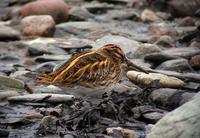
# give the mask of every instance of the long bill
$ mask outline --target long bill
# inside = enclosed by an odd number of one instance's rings
[[[144,69],[131,62],[130,60],[126,58],[125,61],[125,62],[127,65],[129,69],[136,69],[145,73],[148,74],[148,72]]]

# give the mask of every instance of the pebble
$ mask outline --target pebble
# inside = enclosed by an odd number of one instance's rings
[[[190,58],[198,54],[200,54],[200,49],[196,47],[182,47],[178,48],[171,48],[163,51],[163,53],[173,56],[175,56],[189,59]]]
[[[143,44],[135,50],[134,54],[135,58],[144,58],[147,54],[152,53],[161,52],[161,50],[157,45],[153,44],[152,44],[147,43]]]
[[[54,67],[56,66],[55,62],[44,62],[46,63],[42,63],[36,66],[35,71],[39,73],[48,73],[52,72]]]
[[[66,54],[66,51],[50,43],[34,43],[26,46],[28,47],[27,50],[27,56],[40,56],[46,54],[58,54],[56,55]]]
[[[196,41],[194,41],[188,46],[191,47],[195,47],[200,48],[200,42]]]
[[[69,11],[69,21],[83,21],[90,20],[88,19],[94,18],[94,15],[88,11],[85,7],[72,7]]]
[[[19,70],[9,75],[12,79],[13,78],[21,80],[25,82],[30,82],[34,80],[36,75],[35,73],[30,71],[24,70]]]
[[[75,21],[71,22],[68,22],[59,24],[56,26],[56,30],[55,34],[59,35],[60,36],[66,36],[67,32],[69,35],[69,36],[73,34],[74,35],[80,36],[84,36],[87,33],[95,31],[104,30],[104,26],[97,22],[87,21]]]
[[[42,62],[57,61],[62,61],[69,60],[71,57],[71,55],[42,55],[44,56],[39,56],[35,58],[35,61],[41,63]]]
[[[0,91],[0,99],[1,101],[7,99],[8,97],[17,96],[20,94],[16,91],[6,90],[4,91]]]
[[[160,18],[152,11],[148,9],[145,9],[141,14],[141,20],[145,22],[154,22],[160,20]]]
[[[33,16],[28,16],[23,18],[21,21],[21,32],[23,36],[34,37],[40,37],[38,36],[45,37],[52,37],[54,35],[55,29],[55,23],[53,19],[50,15],[37,15],[35,16],[31,15]]]
[[[127,73],[127,77],[132,81],[139,84],[144,85],[148,85],[152,82],[156,80],[160,80],[160,83],[161,87],[178,88],[179,88],[183,87],[185,83],[181,80],[177,78],[164,75],[163,74],[153,73],[146,74],[142,72],[132,71],[128,71]]]
[[[195,12],[199,9],[200,4],[198,0],[190,0],[192,1],[184,0],[173,0],[169,2],[169,8],[172,15],[178,17],[176,16],[181,17],[190,16],[194,16]]]
[[[156,112],[149,112],[151,113],[146,113],[142,115],[146,122],[153,124],[160,120],[165,114],[164,113]]]
[[[95,14],[101,14],[105,13],[109,10],[114,9],[115,6],[111,4],[103,3],[87,3],[89,4],[85,4],[84,6],[90,13]]]
[[[94,49],[97,49],[102,46],[106,44],[115,44],[121,47],[125,53],[134,53],[136,49],[140,46],[140,43],[134,40],[126,38],[126,37],[114,35],[107,35],[101,38],[96,40],[94,47]]]
[[[159,38],[155,43],[155,44],[166,48],[170,48],[175,47],[175,41],[172,37],[167,35],[164,35],[160,37]]]
[[[158,36],[167,35],[171,36],[173,37],[178,35],[178,33],[176,29],[170,25],[169,25],[165,23],[153,23],[155,24],[151,24],[148,28],[148,30],[149,34]]]
[[[160,64],[156,69],[163,70],[167,70],[176,71],[180,72],[190,70],[191,68],[187,59],[171,59],[173,60],[168,60]]]
[[[48,15],[52,16],[55,22],[58,23],[64,22],[67,21],[68,17],[68,11],[69,9],[67,4],[62,0],[38,0],[25,4],[21,9],[21,16],[24,17],[32,15]]]
[[[20,40],[20,33],[16,30],[8,26],[2,25],[0,23],[0,41],[7,41],[5,40],[10,41]]]
[[[39,92],[44,93],[57,93],[62,92],[62,89],[58,87],[53,85],[50,85],[46,87],[41,87],[39,90]]]
[[[200,69],[200,55],[195,55],[197,56],[193,56],[190,60],[189,62],[192,67],[196,69]]]
[[[134,10],[131,8],[126,8],[128,9],[124,9],[118,10],[120,9],[109,10],[107,13],[107,14],[101,16],[100,18],[103,20],[108,20],[108,21],[113,19],[114,20],[120,20],[118,21],[127,20],[132,20],[136,21],[140,20],[139,13]]]
[[[112,128],[107,128],[106,130],[108,135],[112,137],[120,137],[133,138],[137,138],[137,135],[135,131],[133,130],[128,129],[119,127],[110,127]]]
[[[162,64],[161,63],[166,61],[169,60],[176,59],[177,57],[176,56],[172,56],[164,53],[162,52],[158,52],[156,53],[150,53],[146,55],[145,55],[144,59],[147,61],[154,63],[156,65]]]
[[[43,94],[39,93],[34,93],[36,94],[28,94],[20,96],[13,96],[8,98],[8,101],[11,102],[36,102],[40,101],[54,103],[66,103],[70,101],[73,101],[75,97],[73,95],[57,94],[47,93]]]
[[[3,73],[7,74],[8,75],[12,72],[14,72],[16,70],[13,66],[12,64],[6,64],[0,63],[0,72]]]
[[[199,138],[200,134],[199,130],[200,126],[199,120],[200,116],[200,112],[199,108],[200,104],[200,93],[197,94],[197,95],[193,97],[190,101],[184,104],[183,105],[164,116],[161,120],[159,120],[156,124],[151,130],[151,131],[147,136],[147,138],[160,138],[158,137],[167,138]]]
[[[183,26],[181,27],[186,26],[195,26],[195,22],[193,18],[188,16],[189,17],[186,17],[182,19],[178,22],[178,26]]]
[[[6,76],[4,76],[0,75],[0,81],[1,85],[7,86],[8,87],[15,88],[24,89],[25,85],[25,83],[23,81],[16,79]]]
[[[159,88],[161,89],[157,89],[153,91],[150,95],[150,99],[152,99],[152,100],[156,105],[165,107],[170,109],[174,109],[190,100],[195,94],[196,93],[190,93],[188,90],[188,92],[183,90],[179,90],[170,88]]]

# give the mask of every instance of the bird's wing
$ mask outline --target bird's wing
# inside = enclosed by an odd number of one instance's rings
[[[55,82],[60,80],[62,82],[68,84],[66,83],[73,84],[77,84],[84,85],[88,87],[93,87],[88,85],[92,85],[96,83],[94,82],[100,79],[105,79],[107,76],[109,72],[109,60],[104,56],[94,52],[90,52],[92,53],[88,53],[71,62],[71,64],[66,69],[61,72],[60,77],[55,78]]]
[[[104,56],[94,51],[91,51],[84,53],[72,58],[68,61],[62,65],[57,69],[53,72],[49,74],[41,76],[38,77],[38,82],[42,83],[51,84],[76,84],[74,83],[82,85],[84,82],[87,86],[87,83],[91,84],[91,82],[93,82],[98,78],[104,79],[108,74],[109,70],[109,60]]]

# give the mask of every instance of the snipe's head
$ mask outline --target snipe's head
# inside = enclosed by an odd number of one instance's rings
[[[126,58],[124,53],[122,49],[118,46],[114,44],[108,44],[104,46],[98,50],[100,52],[114,60],[114,61],[118,61],[122,63]]]

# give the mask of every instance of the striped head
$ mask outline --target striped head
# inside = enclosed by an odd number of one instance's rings
[[[118,46],[113,44],[108,44],[104,46],[97,51],[98,52],[102,53],[107,56],[114,60],[114,61],[118,61],[122,63],[123,62],[124,62],[126,58],[124,53],[122,49]]]

